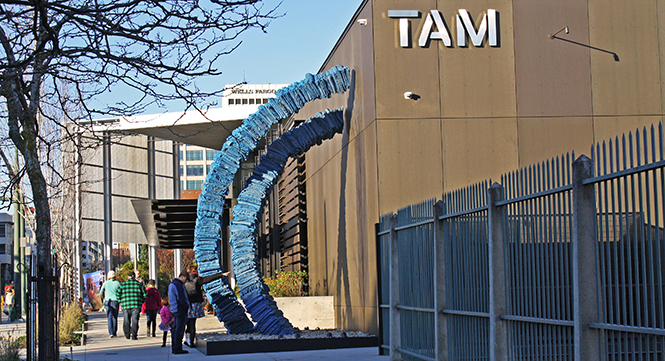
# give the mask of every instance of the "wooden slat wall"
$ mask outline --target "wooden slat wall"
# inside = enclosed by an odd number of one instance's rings
[[[306,173],[305,162],[305,155],[289,159],[282,174],[265,203],[260,217],[259,236],[259,254],[262,270],[264,276],[271,276],[280,271],[308,271],[307,252],[307,217],[305,187],[304,182]],[[278,241],[270,236],[271,229],[279,234]],[[271,218],[271,209],[275,216]]]
[[[307,270],[306,217],[304,186],[302,183],[305,173],[304,156],[297,158],[291,158],[287,164],[279,182],[279,212],[281,255],[281,264],[280,266],[282,271],[292,271]]]

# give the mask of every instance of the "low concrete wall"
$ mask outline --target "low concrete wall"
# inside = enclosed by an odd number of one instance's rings
[[[280,297],[274,298],[277,305],[294,327],[301,329],[308,327],[313,330],[318,327],[322,329],[330,329],[335,328],[333,301],[333,296],[310,296],[306,297]]]

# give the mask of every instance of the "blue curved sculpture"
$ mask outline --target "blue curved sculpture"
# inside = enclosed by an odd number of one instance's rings
[[[263,202],[269,193],[275,180],[282,173],[288,158],[302,154],[312,147],[342,131],[344,124],[342,108],[336,110],[319,113],[283,135],[271,144],[250,178],[248,178],[246,186],[238,196],[238,204],[232,209],[233,217],[230,227],[232,233],[230,243],[233,249],[232,260],[241,298],[256,324],[255,328],[259,333],[270,335],[290,334],[294,332],[294,328],[277,307],[257,268],[257,247],[255,234],[258,220],[257,216]]]
[[[249,153],[257,147],[259,140],[265,136],[272,125],[280,120],[285,119],[298,111],[308,102],[316,99],[329,98],[332,94],[345,92],[350,87],[350,69],[339,65],[330,70],[316,75],[308,74],[304,80],[290,85],[277,91],[275,98],[260,107],[258,111],[244,120],[241,126],[234,130],[215,157],[203,187],[197,206],[197,218],[194,238],[194,250],[199,272],[203,276],[211,275],[222,271],[220,260],[221,227],[223,210],[223,202],[241,162],[246,159]],[[210,300],[215,306],[218,319],[223,322],[229,333],[233,334],[253,332],[253,326],[232,290],[220,279],[203,286]]]

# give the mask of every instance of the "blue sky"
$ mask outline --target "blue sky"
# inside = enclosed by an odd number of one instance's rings
[[[259,29],[251,29],[241,34],[242,45],[232,53],[222,57],[218,62],[218,68],[223,74],[217,77],[198,80],[197,86],[208,91],[210,86],[222,87],[226,84],[236,84],[245,81],[250,84],[289,84],[303,79],[306,73],[316,73],[319,69],[363,0],[283,0],[278,12],[286,15],[271,21],[265,34]],[[180,103],[167,104],[167,111],[182,111]],[[274,7],[280,0],[264,0],[265,7]],[[164,111],[155,107],[148,109],[147,113],[160,113]]]
[[[271,22],[266,35],[257,29],[251,29],[242,35],[243,44],[233,53],[220,60],[220,68],[224,73],[220,79],[225,83],[236,83],[245,80],[249,83],[291,83],[302,79],[307,72],[314,73],[319,69],[360,4],[362,0],[284,0],[279,10],[287,15]],[[266,5],[278,3],[273,0],[267,0]]]

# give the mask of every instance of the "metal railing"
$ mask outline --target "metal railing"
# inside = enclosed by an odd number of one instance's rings
[[[390,354],[392,359],[423,360],[665,360],[665,162],[665,143],[661,126],[592,146],[591,153],[595,160],[572,154],[504,175],[498,183],[485,182],[442,195],[442,201],[429,200],[383,216],[376,228],[379,278],[379,312],[381,351]]]

